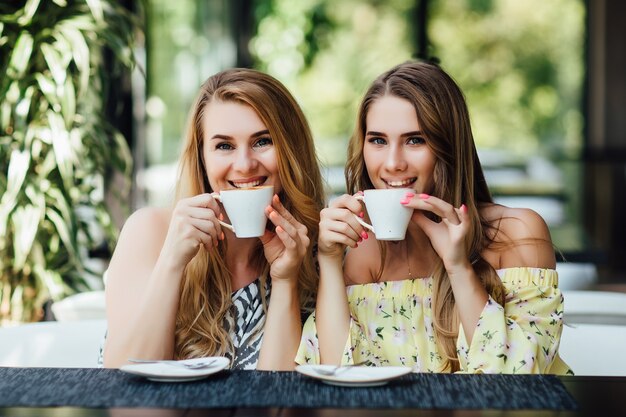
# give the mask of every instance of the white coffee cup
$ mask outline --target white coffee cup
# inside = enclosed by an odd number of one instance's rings
[[[413,209],[403,205],[399,202],[405,199],[408,192],[414,193],[415,191],[411,189],[404,188],[402,189],[371,189],[363,191],[364,196],[356,196],[357,200],[364,201],[372,225],[367,223],[357,216],[355,217],[361,225],[374,233],[377,240],[389,240],[393,241],[404,240]]]
[[[223,190],[218,193],[213,193],[213,197],[221,202],[232,225],[219,220],[222,226],[234,232],[238,238],[246,238],[259,237],[263,235],[265,231],[267,220],[265,209],[271,202],[274,192],[273,185],[238,189]]]

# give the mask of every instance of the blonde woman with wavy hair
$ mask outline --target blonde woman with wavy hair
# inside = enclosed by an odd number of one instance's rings
[[[315,314],[306,322],[297,363],[349,364],[362,361],[371,366],[404,365],[420,372],[522,373],[570,373],[557,352],[563,323],[563,298],[558,288],[554,252],[547,225],[533,210],[510,208],[493,203],[477,155],[464,96],[454,81],[436,64],[408,61],[383,74],[373,82],[360,105],[355,132],[349,144],[346,172],[348,193],[336,199],[322,211],[318,244],[319,250],[320,281]],[[379,241],[356,220],[355,215],[364,217],[364,206],[354,197],[364,189],[411,188],[398,203],[414,209],[405,240],[396,242]]]
[[[261,72],[245,69],[231,69],[213,75],[202,86],[191,111],[181,157],[176,203],[172,209],[142,208],[126,221],[109,267],[106,290],[108,331],[104,352],[104,366],[120,367],[130,358],[153,359],[179,359],[212,356],[227,356],[233,369],[291,370],[301,334],[301,314],[315,302],[317,275],[311,242],[317,242],[319,213],[323,205],[323,186],[309,126],[297,102],[279,81]],[[269,219],[264,236],[258,238],[238,238],[218,222],[229,218],[212,193],[228,190],[273,185],[275,194],[265,213]]]

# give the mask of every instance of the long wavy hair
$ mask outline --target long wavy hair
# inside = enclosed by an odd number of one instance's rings
[[[204,135],[203,121],[206,108],[212,101],[233,102],[249,106],[256,112],[269,131],[276,151],[278,170],[282,188],[279,196],[286,209],[307,228],[310,241],[317,242],[319,214],[324,204],[324,190],[311,132],[303,112],[293,97],[281,83],[269,75],[251,69],[229,69],[211,76],[202,86],[191,110],[180,163],[176,200],[200,194],[213,192],[208,181],[202,155]],[[231,272],[226,268],[225,257],[228,249],[225,241],[220,241],[216,250],[207,251],[202,245],[197,254],[186,267],[181,287],[179,307],[176,320],[175,341],[175,357],[183,358],[220,355],[234,350],[224,325],[226,315],[232,307]],[[311,244],[301,267],[298,281],[301,306],[310,306],[316,295],[318,278]],[[255,256],[250,262],[261,270],[261,288],[265,288],[269,267],[259,240]]]
[[[485,203],[494,203],[486,183],[474,143],[468,111],[463,93],[451,77],[436,64],[421,62],[406,62],[395,67],[378,77],[367,91],[359,108],[356,128],[348,146],[348,161],[345,169],[348,192],[352,193],[374,187],[367,173],[363,157],[363,150],[366,128],[366,117],[373,102],[384,96],[393,96],[406,100],[412,104],[416,112],[420,127],[427,139],[426,143],[435,155],[436,159],[434,170],[434,188],[426,192],[458,207],[463,203],[467,206],[471,224],[467,239],[469,260],[486,290],[496,301],[503,304],[505,293],[504,288],[497,274],[488,262],[481,257],[482,251],[494,243],[494,228],[480,213],[478,207]],[[460,320],[450,282],[441,259],[437,260],[433,274],[433,321],[437,341],[446,355],[443,371],[455,371],[459,369],[456,345]],[[383,258],[378,278],[382,276],[386,247],[380,241],[381,253]]]

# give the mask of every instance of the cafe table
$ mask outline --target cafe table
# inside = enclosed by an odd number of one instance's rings
[[[196,381],[171,383],[151,381],[113,369],[75,368],[20,368],[0,367],[0,416],[28,417],[33,416],[69,417],[96,416],[134,417],[139,416],[173,417],[228,416],[317,416],[321,417],[360,416],[626,416],[626,377],[549,376],[545,375],[482,375],[408,374],[379,387],[344,387],[332,386],[295,372],[241,371],[224,371]]]

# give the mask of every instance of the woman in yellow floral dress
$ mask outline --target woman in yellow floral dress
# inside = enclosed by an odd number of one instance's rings
[[[356,129],[349,146],[346,173],[349,193],[334,200],[321,214],[318,248],[320,275],[316,312],[306,322],[296,363],[348,364],[362,362],[373,366],[406,365],[420,372],[525,373],[572,373],[557,353],[563,322],[563,298],[558,286],[554,251],[548,229],[543,219],[532,210],[511,208],[493,203],[477,156],[464,97],[457,85],[438,65],[409,61],[392,69],[373,81],[360,106]],[[414,209],[405,240],[398,242],[377,241],[354,217],[364,216],[362,204],[354,197],[357,192],[373,188],[410,188],[400,203]]]

